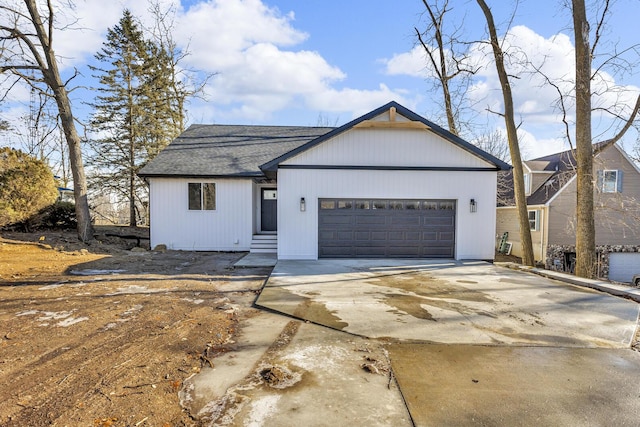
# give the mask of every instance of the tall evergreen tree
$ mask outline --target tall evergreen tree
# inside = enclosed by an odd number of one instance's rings
[[[140,161],[145,155],[145,142],[143,126],[145,122],[144,86],[148,51],[148,46],[130,11],[125,10],[118,24],[107,31],[107,40],[95,57],[103,66],[92,68],[99,80],[98,94],[93,105],[95,112],[91,121],[91,128],[97,136],[92,142],[93,154],[90,161],[93,171],[91,182],[92,188],[117,194],[129,203],[129,219],[131,227],[137,225],[136,204],[137,194],[141,184],[136,176]]]
[[[147,187],[136,175],[139,169],[162,150],[167,144],[181,132],[184,120],[184,92],[180,82],[176,82],[174,59],[170,51],[160,43],[147,40],[130,11],[125,10],[121,19],[116,26],[108,30],[107,39],[102,48],[95,56],[102,66],[91,67],[100,83],[94,107],[95,111],[91,123],[92,129],[97,136],[92,142],[94,153],[91,162],[93,173],[91,183],[94,190],[112,193],[129,203],[129,224],[134,227],[140,217],[138,209],[146,198]]]

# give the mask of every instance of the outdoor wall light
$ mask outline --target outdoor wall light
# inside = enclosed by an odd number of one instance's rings
[[[306,210],[306,202],[304,197],[303,196],[300,200],[300,210],[301,212],[305,212]]]
[[[477,212],[477,203],[475,199],[470,199],[470,212],[473,213]]]

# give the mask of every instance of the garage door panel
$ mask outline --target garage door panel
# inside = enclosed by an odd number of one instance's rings
[[[421,252],[420,248],[414,247],[389,247],[387,254],[388,257],[421,257]]]
[[[321,199],[318,220],[319,227],[318,240],[319,249],[318,253],[320,257],[443,257],[450,258],[454,256],[455,236],[455,209],[455,201],[429,200],[403,200]],[[333,209],[325,207],[340,206],[353,206],[355,209]],[[376,209],[357,209],[361,206],[379,207]]]
[[[349,231],[340,231],[336,233],[336,239],[339,240],[345,240],[352,241],[354,238],[354,233]]]
[[[387,235],[389,241],[404,241],[405,239],[405,233],[401,231],[389,231]]]
[[[388,236],[386,231],[375,231],[370,233],[372,242],[373,241],[386,241]]]
[[[355,216],[355,222],[356,226],[361,225],[384,225],[386,221],[386,217],[382,216],[368,215]]]
[[[366,241],[370,240],[370,232],[368,231],[356,231],[354,234],[356,242],[357,241]]]
[[[409,231],[405,233],[405,240],[408,241],[420,241],[421,239],[421,233],[419,232],[411,232]]]
[[[336,224],[351,224],[353,220],[353,216],[349,215],[333,215],[329,216],[324,216],[322,219],[322,223],[327,225]]]
[[[319,256],[322,257],[350,257],[353,250],[351,246],[346,247],[334,246],[329,246],[320,249]]]
[[[378,247],[372,246],[370,247],[356,247],[353,255],[348,256],[363,257],[386,257],[386,247],[382,246]]]
[[[451,232],[441,232],[440,231],[438,240],[441,241],[445,241],[452,242],[454,239],[454,234]]]
[[[419,226],[421,223],[421,219],[419,215],[415,214],[411,215],[405,215],[391,216],[389,219],[391,225],[402,226]]]
[[[434,217],[426,216],[422,218],[422,225],[432,227],[439,226],[454,226],[454,218],[450,217]]]

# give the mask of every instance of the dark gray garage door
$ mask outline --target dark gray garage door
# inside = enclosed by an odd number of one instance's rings
[[[318,230],[319,257],[333,258],[346,257],[395,257],[454,258],[455,236],[455,209],[456,205],[454,200],[406,200],[354,199],[319,199]]]

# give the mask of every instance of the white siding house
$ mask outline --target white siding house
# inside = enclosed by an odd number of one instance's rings
[[[320,257],[431,257],[493,260],[496,217],[495,205],[497,172],[509,166],[396,103],[392,102],[339,128],[266,127],[262,126],[200,126],[190,128],[141,171],[151,188],[151,245],[166,244],[170,249],[241,251],[253,250],[276,251],[279,259],[316,259]],[[202,210],[192,209],[198,194],[189,196],[190,184],[215,184],[215,209],[204,209],[206,202],[202,199]],[[273,238],[273,246],[263,244],[265,238]]]

